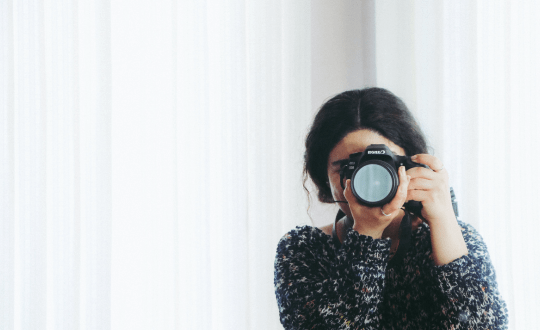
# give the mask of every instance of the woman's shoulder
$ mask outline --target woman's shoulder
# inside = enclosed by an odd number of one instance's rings
[[[322,262],[324,264],[331,263],[332,259],[336,252],[331,237],[325,234],[320,228],[306,225],[297,226],[282,236],[278,243],[276,251],[276,258],[279,258],[279,262],[307,264],[313,263],[317,264]]]
[[[281,237],[278,243],[278,248],[291,247],[312,247],[320,245],[325,245],[329,243],[330,236],[326,234],[325,229],[317,227],[306,225],[300,225],[302,226],[297,226],[289,231]]]

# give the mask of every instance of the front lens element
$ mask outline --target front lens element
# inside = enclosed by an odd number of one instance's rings
[[[392,176],[383,166],[375,164],[368,164],[358,169],[353,179],[354,188],[358,196],[368,202],[379,202],[388,196],[392,189]]]

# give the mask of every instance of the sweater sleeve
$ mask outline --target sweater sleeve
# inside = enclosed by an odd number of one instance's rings
[[[287,329],[354,329],[358,328],[369,329],[378,329],[380,321],[379,304],[382,298],[385,274],[391,242],[389,239],[376,239],[362,235],[351,229],[347,231],[342,247],[335,250],[330,248],[328,236],[316,228],[306,226],[298,227],[282,237],[278,244],[274,266],[274,286],[282,325]]]
[[[494,268],[491,262],[486,246],[478,232],[470,225],[460,222],[462,233],[468,248],[468,255],[463,256],[445,265],[437,266],[433,265],[432,274],[436,279],[440,292],[446,299],[442,312],[447,318],[446,328],[467,329],[508,329],[508,314],[506,305],[498,290]]]

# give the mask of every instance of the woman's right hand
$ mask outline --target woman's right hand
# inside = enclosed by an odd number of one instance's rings
[[[349,178],[346,182],[346,186],[344,192],[344,196],[347,201],[354,220],[353,229],[357,231],[358,233],[376,238],[381,238],[384,230],[399,215],[399,211],[406,201],[407,195],[407,191],[410,180],[410,176],[406,175],[405,167],[401,166],[398,171],[400,183],[395,196],[390,202],[380,207],[370,207],[360,204],[352,192]],[[383,215],[382,211],[389,216]]]

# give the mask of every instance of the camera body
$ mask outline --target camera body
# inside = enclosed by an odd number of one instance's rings
[[[385,144],[371,144],[362,152],[351,154],[346,163],[342,165],[340,172],[341,184],[344,190],[344,179],[351,179],[351,186],[353,194],[361,204],[372,207],[377,206],[381,206],[389,202],[395,197],[399,184],[399,180],[398,171],[400,166],[405,166],[406,170],[415,167],[421,167],[430,168],[426,165],[413,162],[409,156],[405,156],[395,155]],[[421,202],[415,201],[409,201],[403,206],[412,213],[419,214],[422,208]]]

